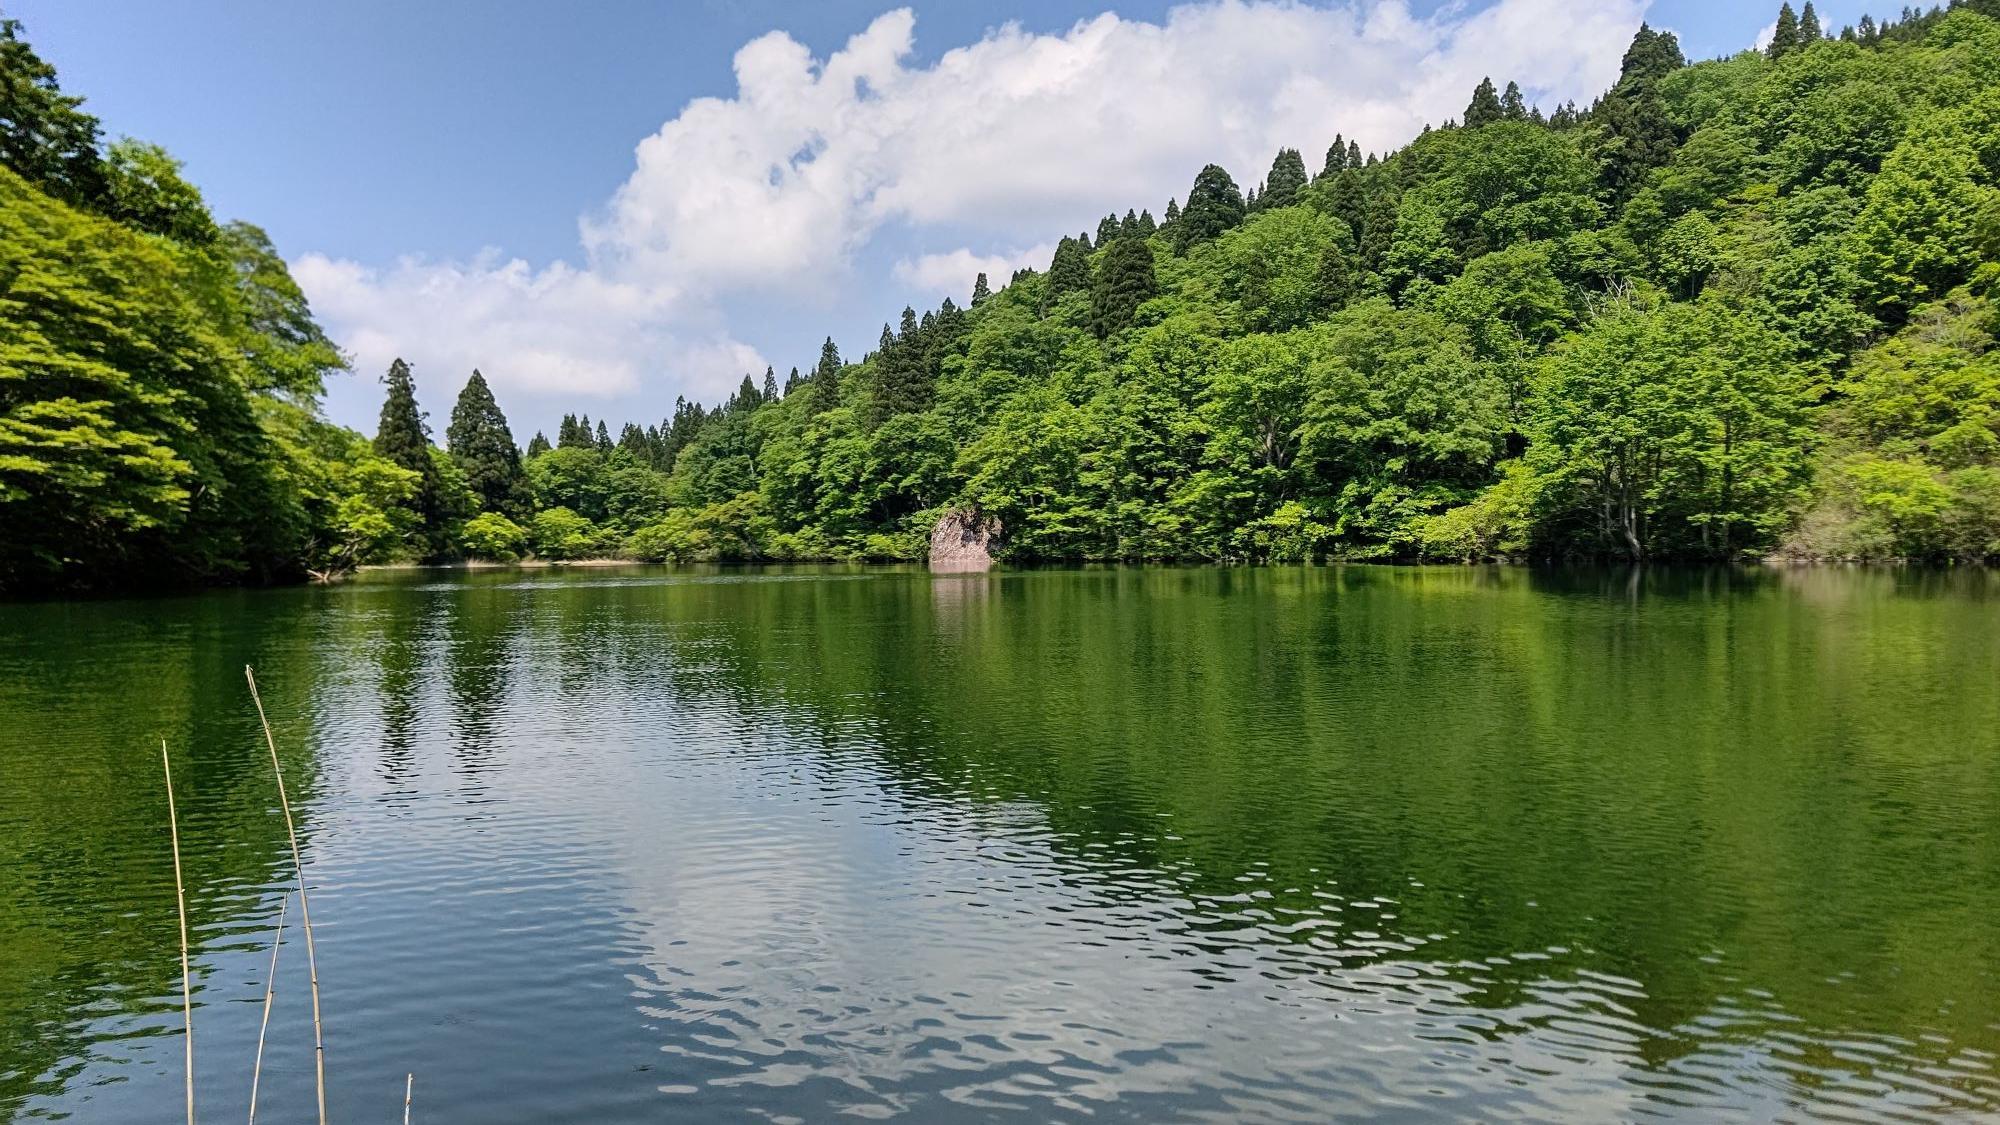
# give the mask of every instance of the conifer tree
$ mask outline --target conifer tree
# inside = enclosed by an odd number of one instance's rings
[[[430,433],[415,398],[413,374],[408,364],[395,358],[383,380],[387,388],[373,445],[374,452],[395,465],[418,474],[418,484],[410,504],[418,519],[419,551],[425,557],[432,557],[444,551],[443,537],[445,516],[441,474],[431,456]]]
[[[1788,0],[1781,5],[1772,39],[1766,51],[1769,58],[1776,59],[1782,58],[1796,49],[1799,44],[1799,26],[1797,18]]]
[[[537,431],[527,446],[526,455],[529,459],[550,451],[551,443],[541,431]]]
[[[1120,234],[1119,222],[1115,214],[1107,214],[1099,223],[1096,232],[1097,245],[1101,248]]]
[[[843,363],[837,347],[830,336],[824,340],[819,360],[810,378],[811,390],[811,405],[814,413],[822,412],[839,405],[841,396],[840,373]]]
[[[1623,200],[1635,191],[1652,169],[1667,163],[1678,145],[1678,132],[1659,92],[1660,81],[1686,64],[1676,38],[1671,32],[1655,31],[1643,23],[1622,59],[1620,80],[1590,112],[1614,144],[1608,147],[1601,169],[1601,180],[1614,199]]]
[[[1163,227],[1175,224],[1180,216],[1180,211],[1175,198],[1171,197],[1164,210],[1162,223]]]
[[[1357,141],[1350,141],[1348,148],[1347,167],[1351,169],[1359,169],[1363,167],[1363,161],[1362,154]],[[1369,163],[1373,163],[1372,158]]]
[[[1138,214],[1137,226],[1140,237],[1149,237],[1156,233],[1158,228],[1156,223],[1149,210],[1141,209]]]
[[[1245,204],[1238,186],[1220,165],[1208,164],[1198,174],[1190,191],[1189,202],[1175,221],[1175,252],[1183,255],[1188,248],[1213,239],[1243,222]]]
[[[1810,44],[1822,38],[1822,29],[1812,1],[1807,0],[1800,12],[1798,41],[1802,45]]]
[[[971,307],[977,308],[991,296],[987,274],[982,271],[977,274],[970,300]]]
[[[1502,107],[1497,91],[1489,76],[1482,79],[1481,83],[1476,87],[1465,113],[1463,122],[1466,128],[1476,128],[1502,120]]]
[[[1503,119],[1513,121],[1527,120],[1528,114],[1522,92],[1517,82],[1509,80],[1501,98],[1501,111]]]
[[[1087,247],[1075,239],[1064,238],[1059,243],[1052,259],[1043,293],[1042,314],[1046,314],[1066,293],[1087,289],[1090,283],[1091,270]]]
[[[1296,202],[1298,191],[1309,183],[1301,153],[1295,148],[1283,148],[1277,153],[1265,182],[1265,187],[1260,199],[1260,207],[1266,209],[1290,206]]]
[[[595,445],[600,453],[609,454],[614,447],[606,423],[601,420],[596,423],[595,436]]]
[[[1137,307],[1159,291],[1150,243],[1142,239],[1119,239],[1107,251],[1100,270],[1091,287],[1091,329],[1100,339],[1110,337],[1130,326]]]
[[[761,400],[765,403],[772,403],[778,401],[780,397],[780,391],[775,376],[775,372],[772,366],[768,365],[760,389]]]
[[[1316,299],[1321,308],[1328,311],[1337,310],[1344,306],[1356,295],[1357,281],[1349,255],[1336,243],[1330,243],[1323,252],[1316,280]]]
[[[1135,210],[1129,208],[1119,225],[1119,236],[1128,238],[1133,237],[1143,237],[1139,227],[1138,217]]]
[[[788,396],[796,390],[801,384],[801,375],[798,367],[794,365],[791,369],[784,387],[784,394]]]
[[[446,433],[448,449],[483,510],[517,516],[525,513],[529,503],[528,486],[510,428],[481,373],[475,369],[456,401]]]
[[[1347,169],[1347,143],[1343,135],[1338,134],[1327,152],[1321,178],[1336,176]]]

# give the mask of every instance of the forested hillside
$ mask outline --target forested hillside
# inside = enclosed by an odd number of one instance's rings
[[[1249,191],[1213,164],[1155,216],[1134,201],[1060,244],[1050,263],[921,314],[906,308],[860,362],[844,362],[832,340],[805,370],[764,373],[714,408],[685,403],[656,425],[565,418],[553,444],[537,433],[524,454],[477,372],[459,398],[438,451],[399,362],[373,445],[316,418],[318,382],[340,363],[255,228],[216,225],[163,153],[127,142],[98,153],[95,126],[7,31],[0,311],[0,583],[123,581],[158,568],[197,577],[268,577],[389,557],[912,558],[941,510],[965,506],[1000,518],[1012,559],[1211,560],[1847,557],[1994,560],[2000,551],[2000,0],[1973,1],[1834,31],[1786,5],[1770,49],[1688,66],[1671,34],[1640,30],[1615,86],[1590,106],[1528,107],[1513,82],[1481,83],[1462,116],[1383,156],[1338,139],[1321,160],[1287,148]]]

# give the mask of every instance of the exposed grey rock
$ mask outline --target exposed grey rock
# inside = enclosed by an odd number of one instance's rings
[[[952,573],[984,571],[992,567],[994,560],[989,550],[999,543],[1002,527],[997,517],[983,516],[969,510],[954,509],[942,515],[935,526],[930,540],[929,567],[933,572]]]

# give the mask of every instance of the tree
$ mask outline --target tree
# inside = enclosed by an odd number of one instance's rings
[[[1211,164],[1204,167],[1197,176],[1190,191],[1189,201],[1174,223],[1174,241],[1176,254],[1184,254],[1192,246],[1212,240],[1241,222],[1245,214],[1245,206],[1240,190],[1227,172],[1218,165]]]
[[[1590,117],[1603,127],[1600,181],[1616,201],[1624,200],[1637,190],[1652,170],[1669,162],[1679,142],[1679,133],[1660,93],[1660,82],[1686,64],[1676,38],[1671,32],[1655,31],[1643,23],[1624,55],[1618,84],[1591,110]]]
[[[1767,56],[1773,59],[1782,58],[1796,50],[1801,45],[1799,21],[1788,0],[1781,4],[1772,39],[1766,49]]]
[[[181,164],[159,146],[126,139],[113,144],[106,155],[102,171],[104,183],[100,206],[107,216],[134,228],[162,235],[193,246],[208,246],[219,238],[219,229],[199,191],[180,176]]]
[[[760,391],[760,396],[763,402],[770,403],[778,401],[781,395],[773,367],[767,364],[767,368]]]
[[[1526,121],[1529,117],[1522,92],[1517,82],[1509,80],[1500,102],[1502,119],[1513,121]]]
[[[532,500],[510,428],[482,374],[476,368],[457,398],[446,433],[448,449],[483,511],[519,516],[525,514]]]
[[[1798,29],[1798,40],[1801,45],[1808,45],[1822,38],[1822,30],[1812,0],[1807,0],[1800,13]]]
[[[231,266],[242,331],[237,341],[252,371],[250,386],[253,391],[283,393],[297,400],[312,400],[323,392],[326,375],[347,369],[347,360],[314,320],[307,299],[263,229],[244,222],[231,222],[220,229],[217,248]]]
[[[1087,243],[1066,237],[1059,241],[1045,279],[1041,311],[1046,316],[1065,294],[1088,290],[1091,283],[1091,269]]]
[[[1491,78],[1486,76],[1475,89],[1464,115],[1464,125],[1468,128],[1478,128],[1501,120],[1503,116],[1502,104]]]
[[[533,458],[547,452],[552,448],[550,443],[542,432],[538,431],[528,444],[526,451],[526,458]]]
[[[409,365],[399,358],[394,360],[382,380],[387,388],[373,445],[374,453],[393,464],[416,475],[416,487],[411,498],[411,508],[417,518],[413,545],[422,557],[435,557],[449,548],[443,537],[446,519],[442,480],[430,453],[432,447],[424,413],[419,409],[415,396],[413,375]]]
[[[991,295],[986,272],[981,271],[977,274],[970,300],[971,307],[976,308],[983,304]]]
[[[1151,247],[1144,239],[1118,239],[1106,250],[1101,269],[1091,285],[1090,329],[1101,339],[1117,334],[1130,326],[1137,307],[1159,291]]]
[[[1261,209],[1290,207],[1297,199],[1297,195],[1309,182],[1301,154],[1297,149],[1285,148],[1278,152],[1265,182],[1264,191],[1259,200]]]
[[[104,178],[98,150],[99,122],[81,109],[83,98],[62,94],[54,68],[39,57],[21,36],[19,20],[0,18],[0,162],[52,197],[73,206],[99,207],[104,197]]]
[[[839,351],[830,336],[824,340],[819,360],[810,379],[812,412],[819,413],[839,405],[841,399],[840,372],[843,365]]]
[[[1346,141],[1343,135],[1337,134],[1327,152],[1320,178],[1335,177],[1348,169]]]

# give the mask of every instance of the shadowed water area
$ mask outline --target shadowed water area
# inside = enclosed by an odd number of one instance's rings
[[[0,1119],[157,1123],[180,1113],[179,964],[158,739],[174,748],[194,950],[198,1084],[204,1119],[244,1113],[274,916],[290,875],[284,828],[241,668],[255,663],[290,778],[313,894],[334,1119],[394,1120],[411,1070],[418,1122],[916,1119],[925,1120],[1927,1119],[2000,1115],[2000,585],[1983,572],[1646,573],[1353,567],[1309,570],[1094,570],[941,577],[907,571],[674,572],[655,569],[381,574],[338,587],[0,607]],[[310,1006],[293,901],[259,1118],[312,1119]]]

